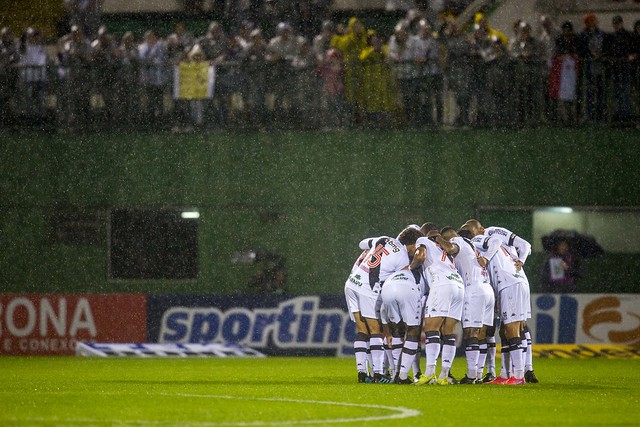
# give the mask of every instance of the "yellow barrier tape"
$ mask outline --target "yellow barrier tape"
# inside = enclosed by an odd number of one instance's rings
[[[554,359],[576,359],[595,358],[618,359],[640,359],[640,347],[634,346],[607,345],[589,344],[583,344],[579,345],[573,344],[550,344],[538,345],[534,344],[532,348],[534,357]]]

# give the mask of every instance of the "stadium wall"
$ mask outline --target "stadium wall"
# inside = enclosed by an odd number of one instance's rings
[[[77,342],[110,343],[150,343],[183,344],[217,342],[243,345],[269,355],[290,356],[336,356],[351,355],[356,332],[355,325],[350,319],[342,295],[271,296],[267,297],[205,295],[81,294],[77,295],[27,294],[0,294],[0,355],[73,355]],[[560,344],[639,346],[640,342],[640,294],[598,294],[564,295],[532,294],[532,319],[528,322],[535,345]],[[459,329],[457,343],[462,343]]]
[[[3,161],[0,165],[1,220],[0,292],[37,293],[165,293],[244,294],[254,292],[247,284],[255,272],[255,266],[230,263],[230,258],[238,250],[263,249],[286,257],[289,294],[341,294],[346,275],[358,254],[357,243],[364,237],[395,233],[407,224],[433,221],[440,225],[459,225],[472,216],[508,228],[531,240],[531,227],[518,212],[488,215],[481,206],[640,206],[637,130],[594,129],[544,129],[520,131],[463,130],[434,133],[386,131],[315,133],[163,135],[141,134],[128,135],[106,134],[78,137],[29,134],[3,135]],[[196,280],[110,280],[108,276],[109,253],[108,244],[109,208],[191,207],[200,211],[198,239],[199,274]],[[632,255],[609,253],[600,258],[586,260],[587,275],[580,285],[580,292],[638,292],[640,259]],[[539,289],[538,274],[544,255],[533,254],[526,266],[534,292]],[[65,240],[56,218],[67,215],[71,231],[89,235],[87,239]]]

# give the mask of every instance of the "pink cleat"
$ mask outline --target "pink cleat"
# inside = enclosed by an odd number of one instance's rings
[[[524,378],[519,379],[515,378],[517,377],[511,376],[507,381],[502,384],[507,385],[524,385],[526,381],[525,380]]]
[[[509,381],[509,379],[499,376],[492,380],[492,381],[485,383],[494,385],[497,384],[499,385],[504,384]]]

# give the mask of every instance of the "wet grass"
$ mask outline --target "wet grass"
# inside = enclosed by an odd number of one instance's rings
[[[535,360],[535,369],[541,383],[522,386],[409,386],[356,384],[353,359],[347,358],[190,359],[112,359],[65,357],[43,357],[23,358],[1,357],[0,365],[0,425],[23,426],[79,426],[180,425],[184,426],[333,425],[337,424],[394,426],[443,424],[480,426],[501,424],[516,425],[636,425],[640,416],[640,360]],[[464,375],[464,359],[456,359],[453,372],[457,376]]]

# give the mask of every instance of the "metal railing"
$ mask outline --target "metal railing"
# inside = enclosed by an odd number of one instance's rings
[[[575,74],[564,76],[575,88],[574,95],[550,96],[553,67],[542,61],[521,61],[507,56],[487,62],[479,58],[456,59],[447,64],[381,61],[369,63],[356,62],[336,71],[324,66],[297,68],[285,63],[248,62],[217,65],[214,98],[195,101],[177,100],[172,97],[174,65],[154,66],[111,64],[107,66],[63,66],[52,63],[42,67],[16,67],[0,70],[0,125],[5,128],[31,127],[72,133],[114,130],[264,129],[275,128],[298,129],[314,129],[379,126],[405,128],[430,128],[442,126],[501,127],[533,127],[542,125],[623,124],[637,125],[640,111],[640,63],[595,61],[578,63]]]

